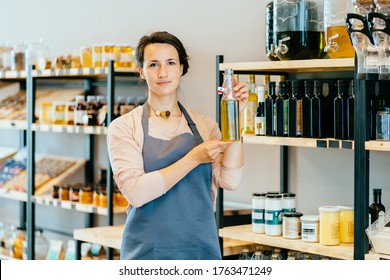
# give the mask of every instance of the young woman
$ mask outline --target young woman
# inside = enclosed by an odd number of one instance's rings
[[[115,180],[120,190],[130,204],[122,240],[121,259],[221,259],[217,230],[214,213],[214,207],[218,186],[228,190],[235,190],[240,183],[244,162],[241,142],[228,143],[220,141],[221,133],[216,122],[209,117],[201,115],[179,103],[176,98],[181,76],[185,75],[189,67],[187,53],[179,39],[167,32],[156,32],[141,38],[136,50],[136,56],[140,77],[146,81],[148,86],[148,98],[145,104],[114,120],[108,128],[108,149]],[[234,89],[243,109],[248,97],[248,90],[244,83],[236,83]]]

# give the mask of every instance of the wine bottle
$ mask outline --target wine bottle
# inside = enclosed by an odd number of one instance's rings
[[[257,107],[258,99],[256,91],[255,75],[251,74],[250,76],[249,74],[249,80],[247,84],[248,88],[248,102],[245,107],[243,113],[243,133],[246,134],[254,134],[255,126],[255,116]]]
[[[225,87],[223,91],[223,95],[221,99],[221,124],[222,140],[230,142],[231,141],[240,141],[239,120],[239,105],[238,100],[235,95],[233,91],[233,70],[229,68],[230,69],[225,69],[224,78]]]
[[[325,137],[324,128],[324,109],[323,94],[322,96],[323,90],[323,85],[322,81],[318,80],[317,80],[315,81],[314,82],[314,95],[311,99],[311,125],[312,137],[315,138],[323,138]]]
[[[334,100],[337,95],[337,81],[335,80],[329,80],[328,83],[328,93],[325,98],[324,100],[324,104],[325,112],[324,111],[325,119],[325,129],[326,137],[330,138],[334,138]]]
[[[275,104],[276,95],[275,92],[275,85],[276,85],[274,81],[270,81],[268,84],[268,95],[265,99],[265,120],[266,124],[265,126],[266,132],[266,136],[271,136],[275,135],[274,130],[274,121],[275,117],[274,114],[275,108],[274,110]]]
[[[292,91],[291,96],[288,101],[288,136],[291,137],[296,137],[297,135],[297,131],[298,111],[298,104],[296,96],[298,95],[300,88],[300,83],[298,80],[294,80],[293,82],[292,80]]]
[[[305,90],[305,94],[302,98],[302,136],[308,138],[312,137],[311,128],[311,98],[313,95],[313,88],[314,84],[312,80],[306,80],[304,83]]]
[[[265,113],[264,102],[265,88],[263,87],[258,87],[258,105],[255,120],[255,135],[262,136],[266,135],[265,134]]]
[[[284,108],[287,106],[287,100],[285,100],[285,97],[287,97],[287,90],[286,83],[285,81],[281,81],[280,83],[279,81],[279,94],[275,100],[276,108],[276,122],[275,120],[276,128],[276,135],[279,136],[284,136],[285,134],[285,130],[287,133],[287,129],[285,129],[285,123],[287,127],[287,116],[284,114],[288,112],[288,108]]]
[[[381,203],[381,199],[382,189],[373,189],[373,198],[374,202],[369,206],[369,211],[370,219],[369,223],[371,224],[375,222],[378,218],[383,217],[385,214],[385,206]]]
[[[354,82],[352,79],[351,84],[351,93],[349,97],[347,102],[348,120],[348,139],[350,140],[354,140],[354,105],[355,101],[354,88]]]
[[[347,112],[348,98],[348,82],[344,80],[338,80],[337,85],[337,92],[338,94],[334,100],[334,138],[344,140],[348,139],[348,116]]]

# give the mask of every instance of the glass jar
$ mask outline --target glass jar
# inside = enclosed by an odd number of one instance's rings
[[[252,196],[252,232],[259,233],[264,233],[265,231],[265,222],[264,217],[265,205],[266,193],[253,193]]]
[[[53,102],[52,107],[52,122],[55,124],[66,124],[65,120],[65,116],[66,108],[65,102],[59,102],[55,101],[57,102]]]
[[[100,192],[104,187],[99,185],[95,185],[93,189],[93,204],[94,206],[99,207],[100,205]]]
[[[130,45],[126,44],[121,44],[117,46],[118,54],[117,59],[118,57],[117,66],[119,67],[130,68],[134,67],[133,63],[134,59],[134,55],[133,54],[134,50]]]
[[[49,243],[44,235],[43,236],[42,230],[36,230],[35,233],[35,260],[45,260],[47,256],[48,250],[49,252]],[[27,260],[28,259],[27,254],[27,236],[26,238],[23,242],[23,260]]]
[[[374,0],[352,0],[352,3],[355,9],[355,12],[359,14],[364,16],[368,14],[370,12],[374,11],[375,7]]]
[[[375,6],[375,11],[379,13],[381,13],[386,15],[390,15],[390,1],[388,0],[374,0]]]
[[[114,206],[122,207],[126,207],[128,206],[128,202],[124,196],[122,194],[118,188],[115,188],[114,191]]]
[[[107,207],[107,191],[104,189],[103,189],[100,191],[99,200],[100,207]]]
[[[251,259],[252,260],[264,260],[264,256],[262,252],[260,251],[255,251],[252,256]]]
[[[92,46],[92,67],[98,68],[102,67],[102,54],[103,46],[99,44],[96,44]]]
[[[329,0],[324,0],[324,17],[325,39],[326,43],[325,50],[330,58],[341,58],[354,57],[355,52],[353,47],[346,27],[345,18],[348,13],[354,12],[354,8],[351,1]]]
[[[10,55],[11,64],[10,66],[12,71],[20,71],[24,70],[25,64],[25,57],[26,45],[24,44],[18,44],[11,50]]]
[[[283,213],[283,223],[282,227],[283,237],[289,239],[297,239],[301,238],[301,223],[300,218],[301,218],[303,214],[299,212],[285,212],[287,213]]]
[[[353,243],[354,241],[354,208],[350,206],[338,206],[340,209],[340,242],[343,243]]]
[[[281,260],[283,259],[282,255],[281,250],[280,248],[275,248],[272,253],[270,257],[270,260]]]
[[[87,106],[85,101],[85,97],[82,95],[78,95],[80,96],[76,96],[75,106],[74,113],[74,123],[77,125],[84,125],[84,120],[87,116]]]
[[[324,10],[324,1],[308,0],[292,0],[288,1],[282,0],[274,0],[274,12],[273,16],[274,30],[274,38],[275,54],[282,60],[311,59],[322,58],[325,56],[324,47],[325,43],[324,36],[324,27],[323,22]]]
[[[320,229],[319,240],[321,245],[340,245],[340,208],[333,206],[325,206],[319,207],[320,217]]]
[[[315,215],[305,215],[300,218],[301,220],[301,237],[302,241],[306,242],[310,242],[314,243],[319,241],[319,216]]]
[[[11,70],[11,56],[12,48],[7,44],[9,43],[5,43],[1,48],[1,55],[0,60],[1,58],[1,63],[2,67],[1,67],[3,71],[7,71]]]
[[[249,249],[245,248],[241,251],[241,252],[238,259],[241,260],[251,260],[251,255],[249,251]]]
[[[59,197],[59,192],[60,186],[56,185],[53,185],[51,189],[51,197],[54,199],[58,199]]]
[[[93,202],[93,188],[90,186],[85,186],[81,188],[80,187],[79,196],[79,202],[83,204],[92,204]]]
[[[52,103],[50,102],[42,102],[40,106],[39,117],[40,123],[49,124],[53,123],[52,122]]]
[[[23,257],[23,242],[26,238],[26,233],[24,229],[19,228],[13,232],[11,237],[10,240],[10,256],[17,259],[22,259]]]
[[[79,197],[80,185],[76,184],[73,184],[69,186],[69,200],[73,202],[77,202],[79,201]]]
[[[70,101],[65,103],[65,123],[69,125],[74,125],[74,116],[75,102]]]
[[[265,233],[266,235],[275,236],[280,236],[282,233],[282,195],[280,194],[268,194],[266,195],[265,206]]]
[[[87,68],[91,68],[92,66],[92,51],[90,47],[81,47],[80,50],[80,58],[82,67]]]
[[[69,199],[69,186],[65,185],[61,185],[59,189],[59,196],[60,200],[65,201],[69,201],[70,197]]]
[[[295,212],[296,210],[296,203],[295,196],[297,196],[293,193],[283,193],[282,196],[282,209],[283,213],[290,212]]]
[[[105,44],[102,49],[102,63],[103,67],[108,67],[108,64],[110,60],[113,60],[114,62],[114,67],[118,66],[117,65],[117,46],[113,44]]]
[[[378,111],[376,115],[376,139],[379,140],[390,140],[390,109],[388,106],[387,108],[383,108]]]

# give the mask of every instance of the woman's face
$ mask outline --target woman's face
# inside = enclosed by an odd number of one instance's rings
[[[144,52],[144,61],[143,68],[138,68],[141,77],[147,81],[149,88],[149,94],[154,94],[160,96],[175,94],[178,87],[183,70],[183,65],[180,64],[178,53],[176,49],[171,44],[157,43],[146,45]]]

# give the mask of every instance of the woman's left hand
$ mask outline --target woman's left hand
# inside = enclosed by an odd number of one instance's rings
[[[248,102],[248,88],[245,83],[241,82],[238,82],[238,80],[236,76],[234,76],[233,79],[233,84],[234,88],[233,89],[234,93],[239,101],[239,106],[240,112],[242,112],[247,104]]]

